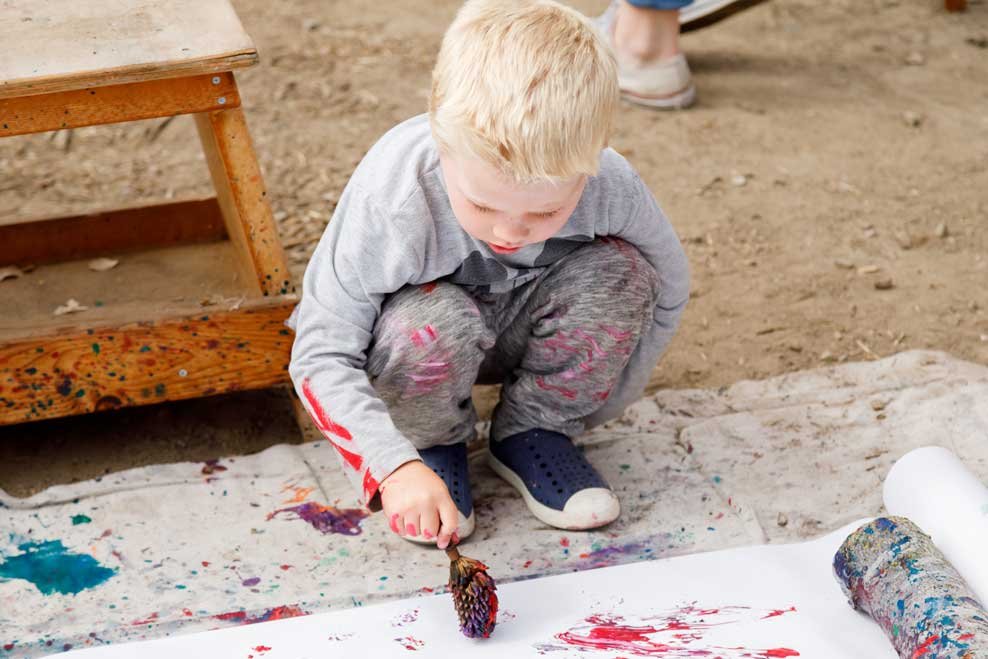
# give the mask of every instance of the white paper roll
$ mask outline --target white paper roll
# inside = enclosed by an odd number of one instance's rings
[[[928,534],[969,585],[984,607],[988,601],[988,562],[985,558],[988,547],[988,488],[950,450],[940,447],[924,447],[909,452],[895,463],[886,478],[883,493],[884,504],[890,514],[909,518]]]

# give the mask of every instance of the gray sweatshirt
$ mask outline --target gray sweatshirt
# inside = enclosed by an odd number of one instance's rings
[[[599,236],[617,236],[637,247],[659,274],[660,292],[652,326],[645,331],[619,381],[604,406],[586,419],[591,426],[615,417],[641,396],[652,370],[674,333],[688,298],[689,275],[686,258],[676,234],[644,183],[626,160],[612,149],[602,151],[598,175],[590,177],[571,217],[555,237],[507,255],[496,254],[461,228],[451,209],[427,115],[420,115],[395,126],[370,149],[351,177],[304,274],[302,299],[289,321],[296,333],[290,367],[292,382],[323,434],[337,448],[350,481],[360,490],[365,504],[371,505],[379,482],[404,463],[419,458],[416,449],[396,428],[364,371],[373,329],[385,297],[406,285],[445,279],[471,291],[506,292],[536,277],[547,265]]]

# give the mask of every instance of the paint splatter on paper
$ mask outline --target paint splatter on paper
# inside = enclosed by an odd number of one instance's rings
[[[762,649],[750,649],[745,647],[713,645],[705,642],[705,636],[711,628],[743,623],[750,624],[795,612],[795,608],[763,610],[742,606],[728,606],[716,608],[702,608],[693,603],[661,614],[637,618],[626,616],[598,614],[586,618],[583,622],[555,635],[556,642],[536,644],[536,648],[541,653],[578,650],[583,651],[617,652],[628,655],[674,659],[697,657],[724,659],[760,659],[797,657],[801,654],[793,649],[782,647]]]
[[[0,563],[0,578],[9,579],[22,579],[32,583],[43,595],[60,594],[75,594],[83,590],[100,585],[116,574],[116,570],[102,566],[98,561],[88,554],[78,554],[70,552],[59,539],[50,541],[29,542],[18,545],[18,549],[24,553],[8,557]]]
[[[416,622],[419,615],[419,609],[414,609],[414,610],[406,612],[392,619],[391,624],[392,627],[399,627]]]
[[[411,636],[407,636],[393,639],[400,644],[407,650],[412,651],[417,651],[424,647],[425,645],[424,641],[415,638]]]
[[[324,534],[333,533],[347,535],[359,535],[362,531],[360,522],[370,514],[364,509],[340,509],[329,506],[325,506],[315,502],[306,502],[297,506],[280,509],[271,513],[266,517],[269,521],[282,514],[294,515],[294,519],[302,519],[314,528]]]

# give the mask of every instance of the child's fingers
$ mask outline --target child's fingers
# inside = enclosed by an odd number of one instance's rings
[[[395,533],[400,536],[404,534],[404,521],[403,516],[397,513],[393,513],[389,519],[389,525],[391,530]]]
[[[425,540],[433,540],[438,534],[440,523],[439,513],[435,508],[422,514],[420,518],[420,533]]]
[[[416,537],[419,535],[420,531],[419,515],[412,513],[404,515],[404,530],[406,535],[410,537]]]
[[[439,505],[439,512],[441,523],[437,545],[440,549],[445,549],[449,544],[458,527],[458,515],[457,508],[450,498]]]

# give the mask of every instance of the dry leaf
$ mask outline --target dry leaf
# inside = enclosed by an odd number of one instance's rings
[[[91,260],[88,265],[89,269],[99,272],[107,271],[115,267],[119,264],[119,260],[108,258],[96,258],[98,259]]]
[[[6,279],[11,278],[18,278],[23,276],[24,272],[20,269],[14,266],[9,266],[0,268],[0,283]]]
[[[67,314],[81,312],[89,309],[88,307],[81,305],[74,299],[69,299],[64,305],[58,306],[54,312],[55,317]]]

